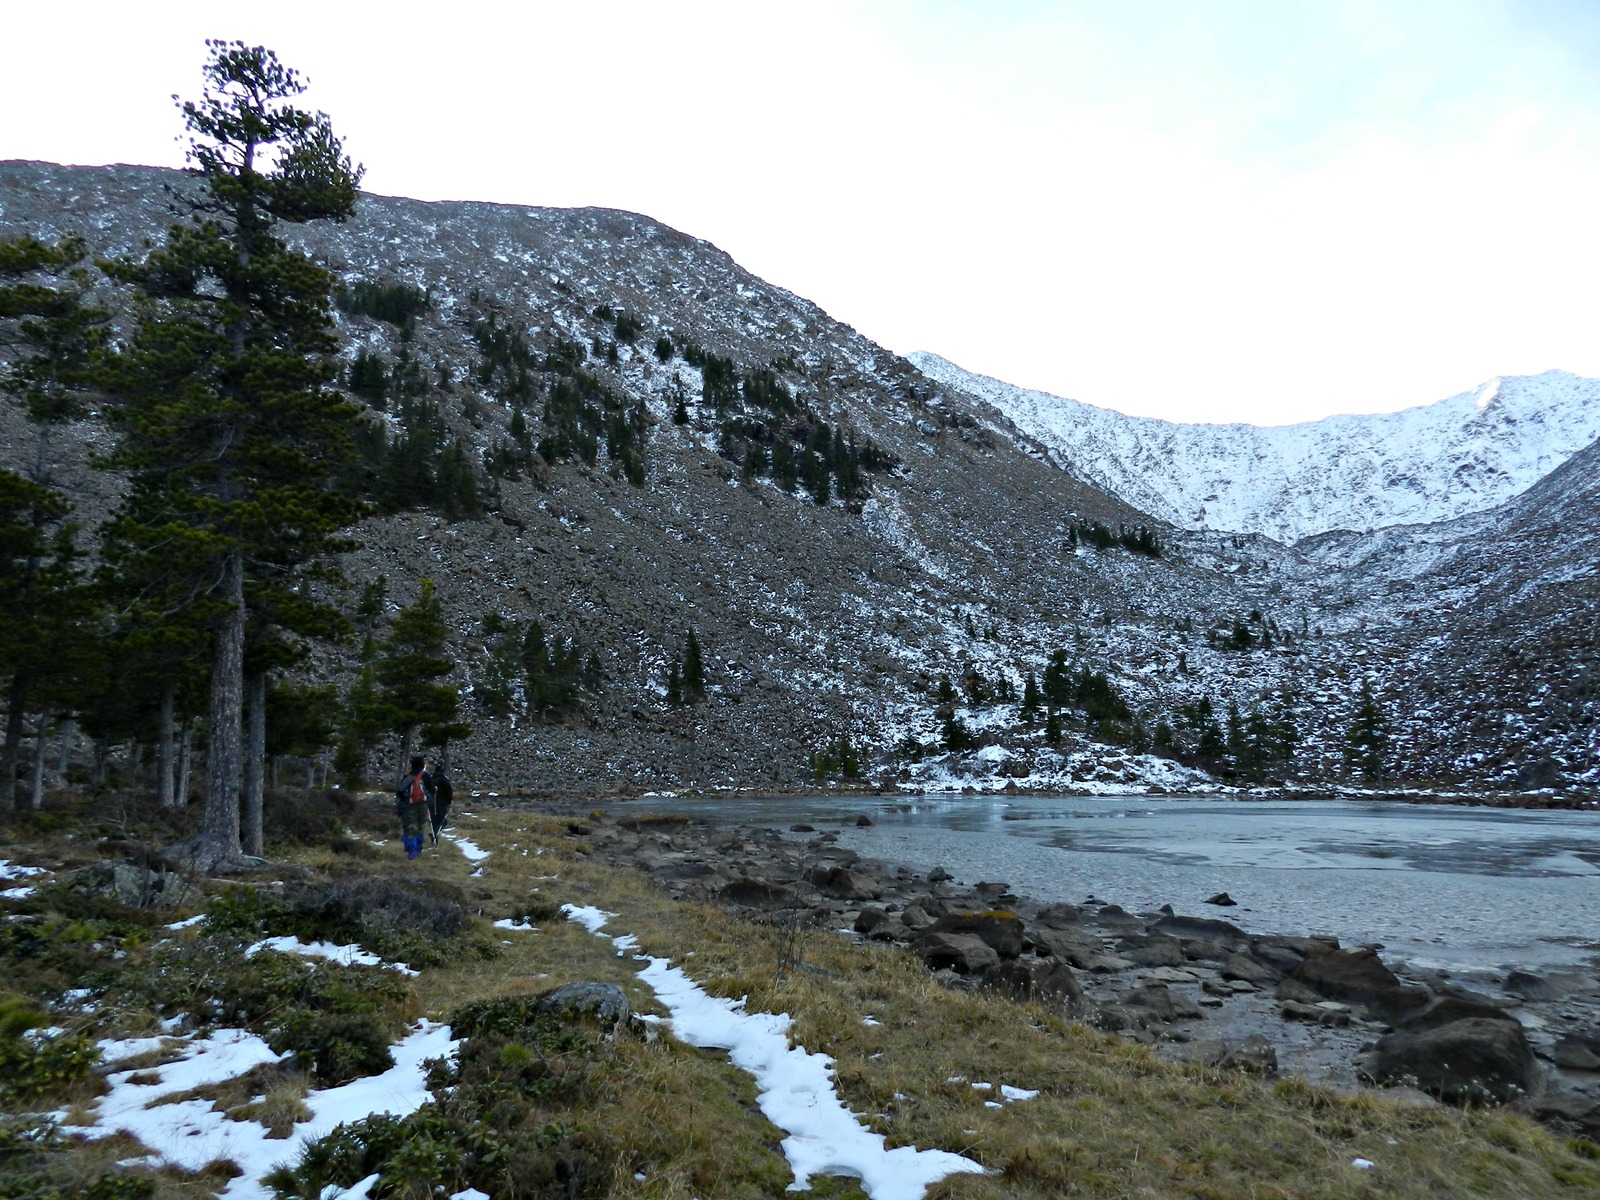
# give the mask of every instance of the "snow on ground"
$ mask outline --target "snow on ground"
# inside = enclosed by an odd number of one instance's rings
[[[489,856],[489,852],[482,849],[474,843],[466,838],[450,832],[442,832],[440,836],[456,844],[468,861],[474,863],[480,863]]]
[[[339,1124],[382,1112],[403,1117],[428,1101],[424,1061],[455,1053],[450,1027],[420,1020],[412,1033],[391,1049],[396,1065],[386,1072],[306,1095],[304,1102],[312,1119],[295,1125],[288,1139],[269,1139],[266,1127],[253,1121],[232,1120],[201,1099],[155,1105],[158,1099],[235,1078],[258,1065],[280,1059],[261,1038],[244,1030],[219,1030],[189,1044],[183,1058],[169,1064],[108,1075],[109,1092],[97,1102],[92,1126],[63,1126],[63,1132],[97,1138],[127,1130],[153,1151],[142,1163],[152,1167],[171,1165],[194,1172],[219,1159],[231,1160],[243,1171],[219,1193],[228,1200],[269,1200],[271,1193],[260,1181],[272,1168],[294,1160],[305,1146],[329,1133]],[[183,1039],[145,1038],[100,1043],[107,1062],[126,1059]],[[366,1194],[357,1188],[345,1193],[347,1197]]]
[[[885,1138],[866,1129],[844,1105],[833,1088],[831,1057],[789,1046],[788,1031],[792,1023],[787,1014],[744,1013],[744,1002],[711,997],[680,969],[671,967],[666,959],[635,955],[646,964],[640,975],[670,1012],[673,1034],[692,1046],[728,1050],[733,1063],[754,1076],[759,1090],[758,1104],[766,1118],[789,1135],[781,1145],[796,1178],[790,1190],[805,1190],[813,1174],[846,1175],[860,1178],[870,1200],[919,1200],[932,1184],[955,1173],[984,1173],[981,1165],[953,1153],[909,1147],[885,1149]],[[568,905],[561,911],[600,937],[610,914],[596,908]],[[630,934],[611,938],[619,952],[633,949],[637,942]]]
[[[0,880],[7,881],[27,878],[47,874],[49,872],[44,868],[13,864],[8,860],[0,859]]]
[[[342,945],[321,941],[305,943],[293,935],[268,938],[250,945],[245,951],[246,957],[252,957],[264,949],[310,957],[324,958],[344,966],[360,965],[379,966],[413,976],[419,973],[402,963],[388,963],[375,954],[353,944]]]

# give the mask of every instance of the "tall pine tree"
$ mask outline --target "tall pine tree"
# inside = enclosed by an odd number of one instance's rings
[[[200,831],[175,851],[206,871],[240,860],[240,798],[246,627],[252,586],[286,587],[288,577],[339,547],[332,535],[359,515],[362,507],[331,484],[354,459],[353,429],[361,411],[335,391],[330,274],[279,239],[280,224],[347,218],[354,210],[359,177],[325,117],[293,106],[305,83],[264,47],[212,40],[201,99],[180,104],[190,136],[188,156],[203,184],[190,222],[171,227],[166,244],[141,261],[107,264],[110,275],[135,287],[140,299],[136,324],[112,366],[119,443],[109,462],[129,473],[130,492],[107,534],[128,559],[158,559],[187,582],[177,600],[203,615],[211,638],[207,789]]]

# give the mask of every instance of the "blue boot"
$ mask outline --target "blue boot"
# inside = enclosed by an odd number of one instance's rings
[[[421,838],[408,836],[403,839],[408,859],[414,859],[418,857],[421,851]]]

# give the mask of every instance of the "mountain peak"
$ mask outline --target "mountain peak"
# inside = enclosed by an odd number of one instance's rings
[[[1287,543],[1334,529],[1358,530],[1441,521],[1493,508],[1520,494],[1600,436],[1600,381],[1556,370],[1525,377],[1496,377],[1467,393],[1392,413],[1339,415],[1282,427],[1191,424],[1136,417],[967,372],[937,355],[918,351],[907,358],[932,380],[998,410],[1023,434],[1043,445],[1057,465],[1180,527],[1261,533]]]

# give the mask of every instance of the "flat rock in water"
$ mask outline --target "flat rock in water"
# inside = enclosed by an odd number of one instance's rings
[[[1567,1035],[1558,1040],[1553,1048],[1552,1059],[1558,1067],[1568,1070],[1600,1072],[1600,1035],[1587,1037],[1580,1035]]]
[[[1174,967],[1157,967],[1143,977],[1148,981],[1165,984],[1184,984],[1198,982],[1198,977],[1191,972]]]

